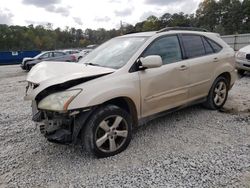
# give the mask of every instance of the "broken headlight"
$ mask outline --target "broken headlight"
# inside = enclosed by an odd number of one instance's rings
[[[43,99],[39,102],[38,107],[39,109],[55,111],[61,112],[59,111],[66,111],[69,105],[72,101],[81,91],[79,88],[79,90],[75,89],[77,90],[71,90],[60,92],[54,93],[49,95]]]

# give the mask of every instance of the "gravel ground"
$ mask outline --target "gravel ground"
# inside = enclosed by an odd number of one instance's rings
[[[67,187],[71,188],[82,187],[250,187],[250,76],[239,79],[230,94],[226,109],[221,112],[207,110],[199,106],[194,106],[152,121],[146,125],[136,129],[131,143],[127,150],[116,156],[104,159],[96,159],[90,156],[79,146],[69,146],[59,145],[47,142],[32,123],[30,103],[23,100],[26,83],[24,82],[26,73],[20,70],[19,66],[1,66],[0,71],[0,124],[1,128],[0,135],[0,187]]]

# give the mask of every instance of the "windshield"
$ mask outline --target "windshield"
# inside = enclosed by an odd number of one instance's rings
[[[146,37],[124,37],[122,38],[114,38],[103,44],[99,47],[90,53],[81,60],[80,63],[90,64],[92,65],[118,69],[124,66],[128,61],[135,53],[147,39]]]
[[[37,59],[46,53],[47,52],[43,52],[39,54],[34,57],[34,59]]]

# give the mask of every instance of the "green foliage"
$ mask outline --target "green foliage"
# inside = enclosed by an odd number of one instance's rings
[[[164,14],[159,18],[153,15],[149,16],[146,20],[139,22],[134,25],[128,24],[122,25],[120,29],[106,30],[102,28],[96,30],[88,29],[84,30],[67,27],[63,30],[59,28],[53,29],[53,25],[49,23],[44,26],[40,25],[36,26],[30,25],[26,27],[20,26],[14,26],[0,25],[0,51],[19,50],[46,50],[70,48],[79,48],[87,46],[91,44],[100,44],[114,37],[125,34],[137,32],[150,31],[156,31],[166,27],[173,27],[177,26],[190,27],[188,26],[205,28],[213,32],[217,32],[223,35],[228,34],[246,33],[250,31],[250,0],[204,0],[200,4],[195,14],[185,14],[181,12],[173,14],[167,13]]]
[[[217,32],[221,34],[233,34],[249,32],[250,31],[250,27],[248,26],[247,25],[247,21],[250,16],[250,14],[248,10],[250,9],[250,5],[249,0],[242,0],[244,1],[236,0],[204,0],[199,6],[198,10],[196,12],[196,17],[198,21],[197,26],[199,27],[203,27],[211,31]]]

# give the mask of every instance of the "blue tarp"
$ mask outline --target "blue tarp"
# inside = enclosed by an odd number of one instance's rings
[[[39,54],[40,53],[42,52],[40,51],[9,51],[7,52],[0,52],[0,65],[16,64],[20,64],[22,62],[23,58],[28,57],[33,57]]]

